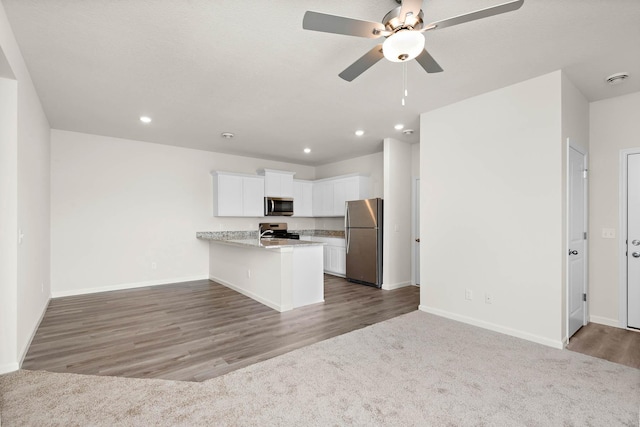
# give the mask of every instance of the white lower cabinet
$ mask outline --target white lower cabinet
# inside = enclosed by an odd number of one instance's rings
[[[341,238],[325,237],[317,237],[301,236],[302,240],[322,242],[326,244],[323,247],[323,258],[324,272],[330,274],[342,277],[346,276],[346,254],[345,239]]]

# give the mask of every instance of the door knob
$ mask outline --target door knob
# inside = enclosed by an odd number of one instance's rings
[[[416,238],[415,241],[419,243],[420,243],[420,238]]]
[[[578,251],[576,250],[569,250],[569,255],[578,255]],[[640,252],[639,255],[640,257]]]
[[[632,255],[635,258],[639,258],[640,256],[640,252],[633,252]]]
[[[640,244],[640,240],[633,240],[632,243],[632,245],[637,246],[639,246]]]

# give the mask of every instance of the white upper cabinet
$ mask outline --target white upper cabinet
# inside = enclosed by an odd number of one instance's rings
[[[298,217],[313,217],[313,182],[301,180],[293,180],[294,215]]]
[[[264,196],[264,178],[260,176],[233,173],[216,171],[212,171],[213,183],[213,216],[246,217],[260,217],[264,216],[263,204]]]
[[[283,171],[268,169],[262,169],[257,172],[261,175],[264,175],[264,195],[268,197],[294,197],[293,178],[296,172]]]
[[[371,197],[370,182],[369,177],[358,175],[347,175],[343,176],[315,181],[313,191],[313,216],[323,217],[344,216],[345,212],[345,205],[346,201],[366,199]]]

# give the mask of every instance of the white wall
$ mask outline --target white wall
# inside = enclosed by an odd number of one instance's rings
[[[51,230],[52,240],[52,287],[54,296],[59,296],[197,279],[208,277],[208,244],[195,238],[196,231],[239,230],[256,230],[264,218],[218,218],[212,216],[212,169],[254,174],[260,167],[293,171],[303,179],[313,179],[315,171],[312,167],[113,138],[56,130],[52,130],[51,186],[52,190]],[[315,228],[314,218],[296,218],[295,222],[299,228]],[[293,218],[276,218],[288,222],[293,222]]]
[[[49,125],[6,16],[4,9],[0,3],[0,48],[4,56],[2,68],[6,74],[8,65],[17,83],[17,155],[10,161],[17,164],[8,166],[17,171],[17,178],[14,182],[16,195],[17,226],[24,234],[23,242],[17,247],[16,268],[16,277],[14,282],[2,285],[16,287],[15,336],[16,342],[8,345],[16,350],[11,363],[21,361],[48,301],[50,290],[48,278],[50,249],[49,230],[49,156],[50,152],[49,139]],[[13,239],[15,234],[11,231],[9,239]]]
[[[383,152],[372,154],[319,166],[315,168],[316,179],[320,179],[349,174],[354,173],[360,173],[370,176],[371,192],[371,198],[383,197],[384,177]],[[344,218],[318,218],[315,225],[320,229],[333,230],[340,230],[344,229]]]
[[[640,148],[640,122],[638,113],[640,109],[640,91],[632,94],[590,103],[590,189],[589,193],[590,201],[589,251],[590,255],[589,268],[590,319],[595,322],[623,327],[619,323],[619,302],[618,239],[625,237],[619,235],[619,163],[620,149]],[[616,239],[603,239],[602,228],[617,229]]]
[[[562,347],[562,265],[563,261],[562,240],[563,182],[561,111],[561,72],[556,72],[450,105],[421,115],[421,310],[557,347]],[[465,300],[465,288],[473,292],[473,300]],[[492,304],[485,304],[485,294],[491,294]]]
[[[17,190],[17,109],[17,81],[0,78],[0,228],[0,326],[0,374],[18,369],[17,334],[17,250],[16,237],[18,233]]]
[[[384,219],[383,242],[383,289],[393,289],[411,284],[411,223],[412,149],[412,145],[387,137],[384,141]]]

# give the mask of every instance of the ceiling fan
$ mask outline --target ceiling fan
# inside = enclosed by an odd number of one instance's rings
[[[423,0],[397,0],[400,5],[386,14],[380,23],[349,18],[310,11],[305,12],[303,23],[303,29],[368,38],[375,38],[386,37],[385,41],[377,45],[339,74],[340,77],[347,81],[353,80],[384,57],[393,62],[404,62],[415,58],[427,73],[435,73],[444,71],[424,47],[425,41],[423,33],[430,30],[440,29],[499,14],[519,9],[525,0],[516,0],[424,25],[424,15],[421,9]]]

